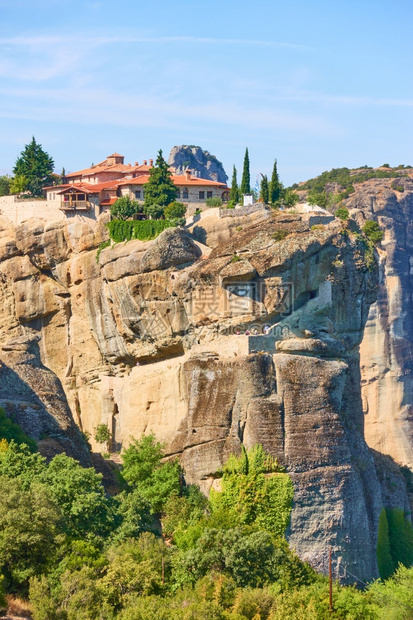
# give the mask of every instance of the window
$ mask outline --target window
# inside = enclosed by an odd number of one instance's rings
[[[178,198],[182,197],[180,195],[181,193],[179,189],[177,191],[176,197]]]
[[[141,197],[141,192],[142,191],[138,190],[136,191],[135,192],[135,198],[139,200]]]
[[[188,190],[185,188],[183,191],[183,196],[182,194],[183,199],[188,199]]]
[[[85,201],[85,194],[77,194],[77,201]]]
[[[205,191],[199,191],[199,199],[204,199],[205,197]]]
[[[207,191],[207,198],[212,198],[213,194],[213,192],[211,191]]]

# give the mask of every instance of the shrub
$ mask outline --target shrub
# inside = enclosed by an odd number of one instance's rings
[[[234,263],[242,260],[242,259],[239,255],[235,254],[234,254],[231,259],[231,263]]]
[[[281,241],[288,236],[288,232],[284,230],[276,230],[272,237],[275,241]]]
[[[222,199],[218,197],[211,197],[213,198],[208,198],[206,201],[206,205],[209,207],[221,207],[223,203]]]
[[[400,192],[404,192],[404,187],[396,182],[393,182],[391,186],[393,190]]]
[[[129,195],[119,197],[116,201],[112,206],[110,211],[112,216],[113,217],[120,220],[126,220],[132,217],[137,213],[143,211],[141,206],[135,199],[131,199]]]
[[[174,223],[168,220],[145,220],[141,221],[133,220],[124,221],[118,220],[111,220],[107,225],[111,239],[116,242],[128,241],[133,239],[146,240],[151,240],[155,238],[166,229],[174,226]]]
[[[379,243],[383,238],[384,234],[377,222],[370,220],[364,224],[362,231],[368,238],[371,242],[375,244]]]
[[[110,247],[111,243],[111,240],[109,240],[102,242],[98,247],[98,248],[96,256],[96,262],[99,264],[100,255],[103,249]]]
[[[165,208],[164,215],[167,220],[172,220],[182,218],[185,216],[186,211],[186,207],[183,203],[174,201]]]
[[[344,221],[348,220],[349,216],[349,212],[347,208],[345,207],[339,207],[335,212],[335,217],[336,217]]]
[[[36,442],[25,434],[21,427],[17,424],[11,421],[9,417],[5,413],[4,409],[0,408],[0,439],[4,439],[9,442],[13,440],[18,444],[25,443],[27,445],[33,453],[37,448]]]
[[[145,204],[144,208],[144,212],[147,216],[153,218],[151,219],[157,220],[163,217],[165,207],[156,203],[152,203],[150,204]]]
[[[95,441],[98,443],[105,444],[108,451],[110,451],[112,440],[112,434],[106,424],[99,424],[95,429]]]
[[[160,512],[168,499],[171,495],[179,495],[180,487],[181,469],[177,461],[160,462],[163,456],[163,445],[156,441],[153,434],[142,437],[138,440],[133,440],[129,447],[122,452],[123,462],[122,475],[131,487],[137,489],[142,498],[147,501],[154,513]]]

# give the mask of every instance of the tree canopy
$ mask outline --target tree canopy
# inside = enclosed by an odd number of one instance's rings
[[[117,199],[115,203],[111,207],[111,215],[115,218],[121,220],[126,220],[134,215],[139,212],[142,212],[142,207],[135,199],[131,199],[129,195],[125,195]]]
[[[33,136],[31,142],[27,144],[16,161],[13,171],[16,177],[24,177],[27,181],[27,189],[35,196],[42,196],[42,187],[52,185],[53,180],[52,173],[53,175],[54,162],[52,158],[45,152],[40,144],[38,144]]]
[[[158,205],[163,208],[176,200],[177,192],[175,185],[173,183],[169,166],[163,157],[162,150],[159,150],[155,165],[149,170],[149,181],[144,185],[145,197],[144,201],[145,209],[153,205]]]
[[[249,157],[248,148],[246,148],[244,159],[243,168],[242,179],[240,189],[241,194],[247,194],[251,192],[250,183],[250,162]]]

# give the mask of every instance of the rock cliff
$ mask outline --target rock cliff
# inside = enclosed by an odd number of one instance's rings
[[[385,234],[379,250],[380,273],[377,292],[377,300],[371,307],[361,347],[361,376],[366,440],[371,447],[394,458],[400,464],[413,468],[413,275],[413,180],[411,173],[401,172],[398,179],[374,179],[355,185],[355,192],[344,202],[361,226],[365,219],[373,219],[379,223]]]
[[[0,222],[0,373],[14,373],[22,391],[7,390],[8,380],[0,382],[0,398],[10,413],[17,413],[24,429],[38,437],[43,433],[66,439],[82,456],[85,450],[69,411],[82,431],[92,432],[99,422],[110,425],[118,449],[143,433],[153,431],[167,446],[168,456],[179,455],[189,481],[198,481],[206,491],[217,482],[217,471],[230,453],[259,442],[288,468],[296,487],[289,539],[301,557],[325,571],[328,545],[333,545],[336,574],[342,576],[346,568],[364,580],[378,576],[375,552],[379,514],[385,504],[408,509],[404,480],[391,462],[369,450],[364,439],[364,414],[362,409],[359,347],[372,303],[377,297],[378,271],[366,267],[363,244],[356,235],[343,235],[339,220],[310,228],[308,216],[263,213],[222,219],[216,210],[187,229],[167,229],[153,242],[133,241],[104,249],[96,262],[97,246],[106,237],[103,223],[29,220],[16,229],[3,217]],[[55,428],[49,431],[50,415]]]
[[[168,158],[168,164],[174,167],[177,174],[182,175],[186,169],[190,168],[193,176],[220,182],[221,183],[226,183],[228,179],[222,164],[215,156],[197,146],[192,146],[183,145],[173,147]]]

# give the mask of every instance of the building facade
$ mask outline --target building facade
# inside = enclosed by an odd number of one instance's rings
[[[79,212],[94,211],[96,216],[108,210],[120,196],[129,196],[139,202],[143,203],[145,195],[145,184],[149,181],[153,160],[144,160],[143,164],[124,164],[124,159],[122,155],[115,153],[107,157],[104,161],[89,168],[66,175],[64,185],[44,188],[48,202],[56,203],[63,212]],[[229,189],[225,184],[214,181],[193,177],[190,170],[186,170],[184,175],[176,175],[172,173],[172,180],[177,190],[177,200],[187,205],[188,212],[204,205],[209,198],[219,198],[224,202],[229,199]]]

